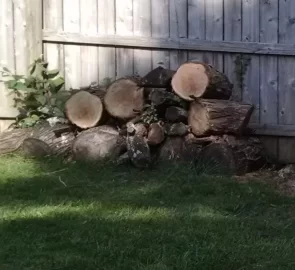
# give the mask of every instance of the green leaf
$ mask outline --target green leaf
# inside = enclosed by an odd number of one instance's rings
[[[12,77],[16,80],[20,80],[21,79],[25,77],[22,75],[12,75]]]
[[[16,81],[14,80],[9,80],[11,81],[7,81],[6,84],[9,89],[14,89],[15,85],[16,85]]]
[[[35,64],[31,67],[30,72],[30,74],[33,75],[36,69],[36,64]]]
[[[46,97],[42,95],[36,95],[35,98],[43,107],[46,103]]]
[[[42,108],[38,108],[38,111],[44,114],[49,114],[50,110],[49,107],[40,107]]]
[[[53,70],[47,71],[47,75],[49,79],[51,79],[55,77],[59,74],[59,70],[55,69]]]
[[[54,115],[58,117],[64,117],[64,115],[63,111],[56,107],[54,109]]]
[[[20,82],[17,82],[14,87],[14,89],[19,90],[26,90],[27,88],[25,84]]]
[[[10,71],[7,67],[3,67],[3,70],[6,72],[10,73]]]

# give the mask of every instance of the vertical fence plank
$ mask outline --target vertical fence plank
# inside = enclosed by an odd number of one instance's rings
[[[242,4],[241,0],[224,0],[224,41],[241,41],[242,35]],[[230,80],[234,84],[233,95],[233,99],[240,101],[242,97],[242,90],[238,83],[237,78],[235,71],[236,70],[235,65],[235,60],[237,56],[236,54],[224,54],[224,71]]]
[[[0,42],[1,46],[0,53],[0,66],[6,67],[13,72],[15,71],[14,38],[14,32],[13,9],[13,4],[12,0],[0,0]],[[0,82],[0,133],[4,128],[4,123],[1,123],[1,117],[13,117],[17,114],[17,110],[13,107],[13,99],[9,96],[4,84]]]
[[[151,0],[152,6],[152,36],[156,38],[168,38],[169,36],[169,0]],[[170,62],[169,51],[162,51],[164,50],[158,51],[154,50],[152,53],[153,62],[153,68],[157,67],[157,66],[161,65],[167,68],[171,67],[170,66]]]
[[[210,0],[212,1],[207,1],[205,2],[206,6],[206,39],[209,40],[214,41],[218,41],[223,40],[223,0]],[[222,72],[223,72],[223,54],[219,53],[205,53],[204,56],[204,61],[212,65]]]
[[[98,0],[98,28],[99,34],[109,34],[111,35],[115,34],[115,0]],[[100,46],[99,49],[99,79],[101,84],[107,81],[113,81],[116,76],[116,55],[115,48],[109,47],[104,47]]]
[[[295,124],[295,108],[294,104],[295,96],[295,57],[280,57],[279,60],[279,123],[287,125],[291,124]],[[279,1],[279,16],[280,20],[279,27],[279,42],[285,44],[295,44],[295,26],[294,22],[295,12],[295,0],[286,0],[284,1]],[[282,161],[291,162],[295,162],[295,154],[293,149],[295,148],[295,138],[283,138],[279,140],[279,159]]]
[[[189,39],[193,39],[204,40],[206,36],[205,31],[205,0],[188,0],[188,37]],[[200,61],[203,61],[203,52],[189,52],[188,55],[188,59],[193,60],[191,59],[196,59]]]
[[[171,38],[180,39],[187,38],[188,15],[188,1],[186,0],[171,0],[169,1],[170,21],[170,36]],[[187,61],[187,52],[185,51],[171,51],[170,54],[170,68],[172,69],[176,69],[180,66],[179,65],[186,61]]]
[[[245,86],[242,93],[244,101],[255,105],[255,111],[252,116],[250,122],[255,123],[259,123],[259,86],[260,82],[259,73],[259,56],[251,56],[251,61],[248,67],[247,74],[245,74]],[[242,40],[245,42],[259,42],[259,1],[255,0],[243,0],[242,5]]]
[[[93,82],[99,82],[98,73],[98,48],[94,46],[82,46],[81,49],[81,85],[86,86]],[[98,30],[97,21],[98,21],[97,0],[88,0],[86,4],[82,4],[80,14],[81,12],[81,33],[86,34],[97,34]]]
[[[277,108],[278,100],[278,58],[275,56],[261,56],[260,59],[260,124],[278,124],[278,112]],[[260,0],[260,42],[271,43],[278,43],[278,0],[262,1]],[[269,153],[273,157],[277,157],[278,141],[276,138],[263,138],[264,144]]]
[[[63,0],[43,0],[43,15],[44,29],[48,30],[57,31],[63,31]],[[64,67],[64,45],[60,44],[48,43],[44,43],[44,55],[49,64],[50,69],[60,69],[60,74],[64,76],[65,72]]]
[[[81,70],[80,59],[81,53],[80,46],[76,45],[65,45],[64,51],[65,57],[65,81],[66,89],[73,88],[77,88],[81,87]],[[64,31],[71,32],[75,33],[80,32],[80,0],[64,0],[63,10],[64,12]]]
[[[133,4],[132,0],[116,0],[116,34],[119,35],[129,35],[129,36],[133,34]],[[133,75],[133,49],[127,48],[128,49],[122,48],[116,48],[117,68],[117,72],[116,77],[119,78],[123,76],[129,75]]]
[[[133,0],[133,13],[134,35],[136,36],[151,37],[151,0]],[[134,72],[142,76],[148,73],[152,68],[152,55],[151,50],[146,50],[134,49]]]

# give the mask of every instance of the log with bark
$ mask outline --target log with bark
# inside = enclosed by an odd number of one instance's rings
[[[144,76],[140,81],[139,85],[143,87],[149,87],[154,88],[152,87],[159,88],[165,88],[169,87],[173,76],[175,73],[175,71],[166,69],[160,66],[157,67]]]
[[[103,104],[101,100],[98,96],[93,95],[86,91],[81,90],[71,96],[67,101],[65,105],[65,111],[66,115],[70,122],[79,127],[85,129],[94,127],[99,124],[103,116],[103,110],[104,112]]]
[[[30,157],[39,157],[39,158],[48,156],[52,155],[52,150],[50,146],[48,144],[41,140],[34,138],[26,138],[23,142],[21,146],[21,151],[25,156]]]
[[[170,123],[165,124],[165,133],[169,136],[185,136],[189,131],[189,127],[183,123],[181,122],[177,123],[169,124]]]
[[[137,86],[141,78],[133,76],[135,77],[127,77],[119,79],[110,84],[107,89],[104,99],[104,104],[107,111],[113,117],[127,121],[134,118],[143,110],[144,102],[144,88]]]
[[[175,94],[171,92],[166,91],[165,89],[153,88],[149,90],[151,91],[150,92],[149,94],[148,101],[153,105],[157,107],[161,106],[164,107],[165,105],[165,109],[170,106],[178,106],[183,108],[187,108],[188,107],[188,103]]]
[[[73,159],[76,160],[93,161],[97,161],[109,159],[115,159],[121,155],[126,149],[126,141],[124,137],[122,137],[116,129],[110,126],[104,125],[81,132],[79,135],[78,135],[72,145]]]
[[[244,131],[248,124],[254,109],[253,105],[224,100],[208,99],[200,99],[191,103],[189,111],[188,123],[191,128],[193,133],[197,136],[211,135],[220,134],[240,134]]]
[[[61,124],[57,124],[52,127],[47,123],[43,123],[32,128],[16,129],[4,132],[0,135],[0,154],[4,154],[9,153],[20,150],[24,140],[28,138],[32,138],[40,140],[47,144],[50,148],[53,155],[61,156],[65,156],[70,155],[71,145],[75,137],[73,127],[67,125]],[[31,144],[38,141],[30,140]]]
[[[208,168],[209,172],[216,172],[220,173],[220,171],[232,173],[238,175],[242,175],[262,168],[266,164],[266,160],[262,144],[256,138],[238,137],[231,136],[225,135],[217,142],[212,143],[202,149],[199,159],[200,163]]]
[[[200,62],[196,60],[192,60],[185,63],[180,66],[173,77],[171,83],[173,89],[177,95],[186,100],[192,101],[196,98],[219,99],[229,99],[232,93],[233,85],[229,80],[226,75],[220,72],[215,68],[205,63]]]
[[[161,123],[153,123],[149,126],[149,130],[147,139],[147,143],[150,145],[157,145],[161,144],[164,140],[165,138],[165,134],[163,126]]]
[[[179,107],[173,106],[171,106],[167,108],[165,114],[165,119],[170,122],[180,122],[187,123],[188,113],[185,109]]]

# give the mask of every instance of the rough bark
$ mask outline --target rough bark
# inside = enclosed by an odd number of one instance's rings
[[[147,141],[149,145],[157,145],[161,144],[164,140],[165,138],[165,134],[163,126],[159,123],[152,123],[149,127],[149,128],[148,134]]]
[[[172,79],[171,84],[174,91],[182,98],[189,101],[193,101],[195,98],[218,99],[229,99],[232,93],[233,85],[225,75],[213,67],[205,63],[200,62],[196,60],[191,60],[181,65],[176,72]]]
[[[200,162],[205,165],[209,170],[217,170],[219,173],[221,169],[226,172],[230,172],[236,175],[241,175],[257,170],[261,168],[266,164],[266,160],[264,156],[262,144],[257,139],[253,138],[246,138],[242,137],[238,138],[231,136],[224,135],[220,141],[210,144],[203,149],[200,154]]]
[[[52,150],[50,146],[48,144],[41,140],[34,138],[26,138],[23,142],[22,146],[21,147],[21,151],[25,156],[30,157],[44,157],[52,155]]]
[[[132,136],[128,135],[127,138],[127,147],[128,155],[131,161],[135,167],[140,168],[146,168],[150,166],[151,162],[151,155],[149,147],[146,140],[143,136],[139,135],[136,135]]]
[[[163,145],[160,147],[159,152],[159,157],[158,157],[160,161],[179,161],[183,160],[183,138],[181,137],[168,137],[165,141]]]
[[[25,139],[32,138],[40,140],[47,144],[51,149],[51,153],[58,156],[62,156],[70,154],[71,144],[75,137],[72,127],[68,126],[69,125],[58,124],[52,127],[50,125],[42,123],[43,124],[35,126],[34,128],[16,129],[2,133],[0,136],[0,154],[10,153],[18,150],[22,145]]]
[[[170,122],[180,122],[187,123],[188,113],[185,109],[179,107],[173,106],[171,106],[167,108],[165,114],[165,119]]]
[[[189,131],[189,130],[188,126],[181,122],[178,123],[168,124],[165,124],[165,131],[168,136],[182,136],[186,135]]]
[[[101,100],[98,96],[93,95],[86,91],[81,90],[77,92],[68,99],[65,105],[65,111],[66,115],[70,122],[83,129],[90,128],[95,126],[99,123],[102,118],[104,109],[103,104]]]
[[[122,152],[126,149],[126,141],[119,133],[115,128],[108,126],[104,125],[84,131],[79,134],[73,143],[72,147],[73,157],[74,160],[99,161],[105,159],[113,159],[119,157]]]
[[[144,88],[138,86],[140,78],[136,77],[125,77],[127,78],[122,78],[115,81],[108,86],[104,99],[105,108],[110,115],[114,117],[122,120],[127,121],[136,117],[142,111],[144,104]]]
[[[240,103],[232,101],[222,100],[217,100],[201,99],[191,103],[189,111],[188,122],[191,128],[193,133],[197,136],[211,135],[226,134],[241,134],[247,126],[254,109],[252,105]]]
[[[169,92],[164,89],[152,88],[154,89],[151,89],[148,100],[150,101],[152,105],[157,106],[165,106],[165,109],[170,106],[178,106],[184,108],[188,107],[187,103],[178,96],[176,94]]]
[[[143,77],[139,84],[141,86],[146,87],[165,88],[169,87],[172,78],[175,73],[175,71],[166,69],[160,66],[151,71]]]

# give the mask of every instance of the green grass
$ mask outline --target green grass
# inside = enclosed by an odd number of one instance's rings
[[[144,171],[125,166],[73,164],[65,165],[56,160],[36,161],[15,157],[0,157],[0,270],[44,270],[135,269],[163,270],[210,269],[295,269],[295,240],[294,199],[281,196],[268,187],[258,183],[240,184],[226,176],[205,176],[192,167],[181,165],[164,166]]]

